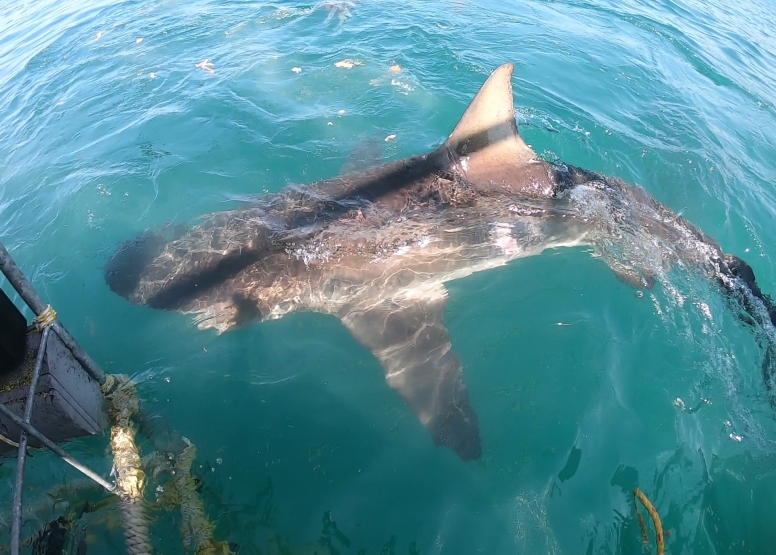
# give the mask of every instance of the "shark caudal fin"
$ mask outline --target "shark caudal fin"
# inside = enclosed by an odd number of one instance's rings
[[[539,187],[543,189],[547,184],[546,172],[543,168],[544,164],[526,144],[519,135],[514,115],[512,82],[513,66],[510,62],[497,68],[488,78],[470,104],[446,142],[440,149],[468,181],[481,188],[494,185],[511,187],[515,192]]]

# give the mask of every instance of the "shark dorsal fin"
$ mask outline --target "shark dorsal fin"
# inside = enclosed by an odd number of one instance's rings
[[[509,181],[509,175],[519,168],[530,164],[536,159],[536,155],[523,141],[518,132],[514,117],[513,96],[511,81],[513,66],[510,62],[497,68],[489,77],[474,98],[442,148],[455,163],[468,180],[476,184]]]

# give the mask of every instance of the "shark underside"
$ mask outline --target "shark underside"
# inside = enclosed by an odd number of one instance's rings
[[[136,304],[194,314],[199,327],[222,331],[254,321],[278,318],[295,311],[314,311],[338,317],[354,337],[380,360],[388,384],[402,396],[437,443],[453,449],[464,461],[478,458],[482,450],[477,417],[466,390],[461,362],[451,345],[443,316],[447,295],[444,283],[553,248],[584,245],[603,259],[622,280],[636,287],[649,288],[671,268],[685,268],[714,280],[735,299],[753,326],[776,325],[776,308],[757,286],[751,268],[739,258],[724,254],[719,245],[692,224],[655,200],[643,189],[597,173],[540,160],[521,139],[514,119],[511,64],[504,64],[488,78],[445,143],[436,151],[304,186],[292,186],[257,199],[246,208],[207,215],[193,227],[174,227],[163,232],[148,232],[120,246],[105,268],[106,281],[112,290]]]

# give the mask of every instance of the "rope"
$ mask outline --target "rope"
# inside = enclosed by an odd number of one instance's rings
[[[171,471],[172,467],[171,461],[175,459],[174,458],[165,454],[155,451],[145,456],[141,460],[142,466],[149,475],[155,480],[157,480],[160,474]]]
[[[0,441],[1,441],[13,447],[18,448],[19,446],[20,445],[16,442],[12,440],[1,434],[0,435]]]
[[[634,506],[638,516],[643,538],[646,544],[650,543],[644,520],[638,508],[637,500],[641,502],[649,513],[654,525],[656,533],[657,555],[664,555],[665,546],[664,545],[664,535],[660,518],[657,511],[642,491],[638,488],[634,488]]]
[[[101,390],[109,402],[108,412],[112,423],[111,439],[116,477],[116,490],[122,500],[122,519],[125,530],[125,539],[129,555],[150,555],[151,549],[144,499],[145,475],[139,454],[134,442],[135,431],[129,419],[140,411],[135,388],[126,375],[107,375]],[[213,537],[215,526],[205,515],[204,504],[197,494],[197,482],[191,472],[191,467],[196,456],[196,448],[188,439],[182,438],[187,446],[176,459],[174,467],[174,488],[160,505],[164,506],[176,502],[180,504],[182,517],[181,532],[186,551],[194,550],[195,555],[233,555],[228,542],[218,542]],[[163,455],[146,457],[153,476],[168,469]]]
[[[195,555],[231,555],[231,550],[227,541],[218,542],[214,540],[213,535],[215,527],[206,516],[204,510],[204,504],[197,494],[197,484],[190,470],[196,454],[196,447],[184,436],[183,441],[188,445],[178,457],[175,466],[175,484],[179,497],[182,516],[181,532],[185,549],[189,551],[193,545]]]
[[[145,513],[144,494],[145,478],[138,449],[134,442],[135,431],[129,419],[138,412],[139,404],[135,395],[136,389],[127,375],[108,375],[102,387],[102,391],[109,404],[108,413],[112,424],[111,433],[111,446],[114,457],[114,466],[116,478],[116,492],[122,500],[121,505],[122,522],[124,526],[126,544],[129,555],[150,555],[152,550],[149,538],[148,523]]]
[[[48,305],[38,316],[33,319],[33,325],[36,331],[41,332],[46,328],[53,324],[57,317],[57,312],[50,306],[52,305]]]

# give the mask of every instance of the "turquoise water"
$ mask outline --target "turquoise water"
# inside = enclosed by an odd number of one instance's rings
[[[642,296],[618,281],[603,263],[582,250],[555,251],[451,283],[446,317],[480,421],[484,452],[481,460],[464,464],[449,450],[437,448],[397,395],[386,386],[378,363],[334,319],[305,313],[219,335],[198,330],[186,316],[136,307],[108,291],[101,268],[119,243],[152,226],[191,221],[197,215],[233,207],[250,195],[333,176],[363,144],[384,144],[386,161],[427,151],[441,144],[490,70],[507,60],[516,63],[514,88],[521,133],[540,155],[634,181],[750,263],[764,292],[776,292],[776,193],[772,176],[776,166],[776,30],[776,16],[767,2],[631,1],[418,2],[256,3],[163,0],[156,2],[1,2],[0,12],[0,238],[84,348],[108,371],[132,374],[148,404],[197,445],[209,515],[218,523],[217,536],[241,544],[241,553],[268,553],[267,539],[273,532],[291,546],[309,545],[324,537],[328,517],[347,538],[331,540],[338,553],[615,553],[644,553],[630,491],[638,485],[653,501],[669,531],[668,553],[768,553],[776,540],[771,511],[776,497],[776,424],[761,381],[761,348],[712,286],[683,276]],[[78,477],[43,452],[30,461],[27,499],[34,503],[48,489]],[[157,553],[182,553],[178,515],[157,514],[151,528]],[[74,441],[68,448],[107,476],[111,463],[105,435]],[[124,553],[121,530],[98,521],[89,529],[90,553]],[[0,465],[0,503],[11,497],[12,461]],[[29,534],[60,512],[41,512],[24,530]],[[362,63],[349,69],[334,66],[346,58]]]

